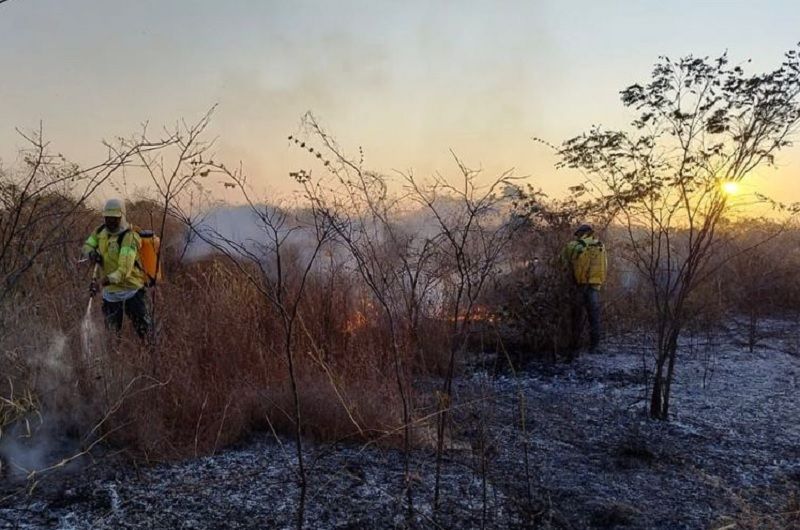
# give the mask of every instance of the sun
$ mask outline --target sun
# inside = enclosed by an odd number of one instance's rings
[[[736,195],[740,193],[740,186],[738,182],[732,181],[724,181],[721,186],[723,192],[727,195],[732,196]]]

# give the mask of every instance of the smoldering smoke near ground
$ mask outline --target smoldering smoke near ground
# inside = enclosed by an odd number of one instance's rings
[[[30,361],[35,374],[33,383],[39,398],[36,409],[28,411],[24,418],[16,423],[0,437],[0,460],[4,461],[10,478],[16,480],[23,479],[33,472],[51,466],[64,456],[77,449],[77,441],[64,435],[62,428],[73,420],[69,416],[76,412],[77,404],[72,383],[74,376],[73,367],[67,358],[68,338],[64,333],[52,332],[42,332],[50,335],[49,345]],[[63,416],[59,411],[70,411]],[[91,329],[93,324],[89,323],[86,328]]]

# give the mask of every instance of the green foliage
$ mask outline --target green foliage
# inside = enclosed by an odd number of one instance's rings
[[[635,267],[648,283],[656,324],[655,365],[650,415],[662,419],[668,419],[669,394],[675,365],[678,338],[698,305],[691,300],[698,287],[716,273],[725,260],[717,253],[720,241],[718,229],[733,205],[722,185],[743,180],[758,167],[773,166],[777,152],[791,144],[791,135],[800,120],[800,57],[797,50],[790,50],[781,65],[769,73],[748,75],[739,65],[731,65],[726,54],[714,60],[690,56],[676,60],[661,56],[648,83],[634,84],[621,91],[622,103],[637,113],[630,130],[617,131],[595,126],[583,135],[567,140],[558,152],[561,158],[559,166],[581,170],[587,177],[587,183],[572,190],[577,197],[593,192],[586,204],[619,220],[628,229],[624,255]]]
[[[768,73],[749,75],[738,65],[731,66],[727,54],[713,60],[689,56],[676,60],[663,56],[655,66],[649,83],[631,85],[620,92],[623,104],[637,112],[630,131],[607,130],[596,125],[586,133],[566,141],[559,150],[561,167],[581,169],[601,189],[596,206],[620,211],[628,205],[646,201],[662,203],[672,210],[680,206],[697,209],[702,200],[719,200],[717,189],[720,181],[739,181],[758,167],[774,165],[776,153],[791,144],[791,136],[800,118],[798,95],[800,91],[800,58],[797,50],[790,50],[778,68]]]

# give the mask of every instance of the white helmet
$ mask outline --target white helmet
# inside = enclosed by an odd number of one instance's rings
[[[121,199],[113,198],[106,201],[103,210],[103,217],[115,217],[122,218],[124,215],[124,203]]]

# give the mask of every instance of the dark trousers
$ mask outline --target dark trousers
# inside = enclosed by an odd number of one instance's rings
[[[592,285],[584,284],[576,286],[575,297],[572,308],[572,323],[573,327],[572,338],[572,346],[575,351],[580,348],[581,338],[584,326],[584,314],[588,317],[590,336],[590,351],[596,350],[600,344],[602,330],[601,327],[601,307],[599,290],[595,289]]]
[[[589,285],[583,285],[581,288],[583,296],[583,304],[588,317],[590,329],[590,349],[595,350],[599,347],[601,336],[601,307],[599,290]]]
[[[103,299],[102,309],[105,319],[106,326],[110,330],[120,333],[123,322],[123,316],[127,315],[132,322],[137,335],[144,340],[151,327],[151,321],[150,317],[144,289],[140,289],[132,298],[122,302],[109,302]]]

